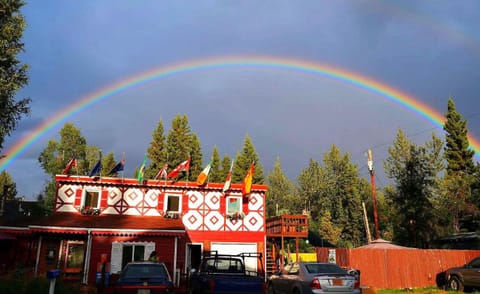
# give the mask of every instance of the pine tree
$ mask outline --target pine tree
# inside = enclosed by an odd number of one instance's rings
[[[166,139],[164,135],[164,129],[163,122],[164,121],[160,120],[157,126],[152,135],[152,140],[147,151],[147,157],[150,161],[150,165],[147,168],[145,172],[145,179],[153,179],[158,173],[163,166],[167,163],[166,148],[165,143]]]
[[[188,175],[189,180],[195,179],[201,171],[202,165],[202,157],[201,145],[196,134],[192,133],[189,124],[188,119],[186,115],[178,115],[172,119],[171,127],[166,138],[166,154],[168,166],[172,169],[189,158],[191,159],[189,173],[184,175],[180,174],[177,179],[180,180],[186,180]]]
[[[224,181],[225,180],[222,176],[221,171],[221,166],[220,157],[217,146],[214,146],[212,152],[211,160],[212,162],[212,166],[210,172],[210,182],[212,182],[219,183]]]
[[[191,147],[190,152],[190,156],[191,160],[190,165],[190,175],[189,180],[191,180],[195,181],[195,180],[202,171],[204,167],[203,166],[203,162],[202,158],[203,158],[201,146],[200,142],[197,135],[194,133],[191,134],[190,145]]]
[[[474,151],[469,148],[467,123],[456,109],[453,99],[450,97],[448,101],[447,112],[445,116],[446,120],[444,124],[444,129],[446,133],[446,142],[444,155],[447,162],[447,173],[462,173],[465,175],[471,175],[474,170],[474,166],[473,161]]]
[[[451,201],[444,200],[454,205],[452,208],[454,212],[452,219],[452,223],[453,231],[457,233],[461,230],[461,226],[462,219],[466,222],[464,226],[472,226],[471,222],[476,222],[475,217],[471,220],[471,215],[477,215],[479,208],[472,204],[472,192],[475,188],[475,167],[473,161],[474,151],[469,148],[467,123],[456,109],[453,99],[449,96],[447,107],[446,119],[444,125],[444,129],[446,133],[446,144],[444,150],[444,156],[447,162],[447,173],[445,176],[445,182],[449,184],[444,186],[446,190],[443,197],[452,197]]]
[[[342,246],[349,247],[360,244],[364,238],[363,222],[361,204],[360,191],[362,191],[361,183],[356,166],[351,161],[348,153],[342,155],[337,146],[333,145],[329,152],[324,155],[323,165],[320,172],[321,186],[322,188],[316,204],[329,200],[330,207],[326,207],[330,212],[334,224],[342,229]]]
[[[25,18],[20,11],[25,2],[17,0],[2,0],[0,3],[0,67],[0,152],[3,148],[5,137],[9,136],[16,128],[21,117],[30,113],[30,98],[24,98],[16,101],[16,95],[19,90],[28,84],[27,72],[28,66],[24,64],[17,58],[24,50],[24,44],[21,39],[26,26]]]
[[[254,184],[264,184],[264,178],[263,167],[259,159],[259,157],[251,140],[250,136],[247,135],[244,140],[244,143],[242,151],[237,153],[236,158],[234,164],[232,178],[232,182],[237,183],[241,183],[245,177],[252,163],[256,164],[255,165],[253,181]]]
[[[318,201],[321,189],[321,173],[320,166],[318,162],[310,158],[308,167],[302,170],[297,178],[297,185],[298,195],[300,195],[299,204],[298,202],[296,206],[292,207],[291,213],[300,213],[303,209],[309,211],[312,221],[318,220],[319,214],[322,210],[330,207],[328,198],[328,202],[324,202]]]
[[[222,182],[225,181],[231,166],[232,159],[231,161],[231,159],[226,153],[221,160],[220,179]]]
[[[441,150],[443,146],[440,139],[433,134],[431,142],[426,142],[423,146],[419,146],[410,141],[404,136],[403,132],[399,130],[396,140],[393,148],[389,148],[389,158],[384,162],[387,175],[393,179],[395,187],[386,195],[391,198],[391,202],[395,209],[399,213],[397,221],[394,225],[394,240],[401,244],[423,248],[428,248],[433,239],[436,237],[436,219],[434,211],[434,201],[437,194],[438,196],[438,185],[437,176],[443,167],[441,163]]]
[[[269,175],[268,173],[267,179],[269,188],[266,193],[266,213],[268,217],[279,215],[288,212],[290,207],[289,202],[292,198],[294,193],[294,185],[285,175],[282,170],[280,162],[280,158],[277,157],[273,171]]]

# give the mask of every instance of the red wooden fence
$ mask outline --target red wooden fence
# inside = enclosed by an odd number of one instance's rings
[[[438,278],[443,278],[443,272],[450,267],[463,265],[475,257],[480,256],[480,250],[466,250],[420,249],[351,249],[335,248],[336,263],[342,267],[360,269],[361,279],[361,285],[375,288],[384,289],[417,288],[432,286],[438,286]],[[320,262],[328,262],[330,248],[317,248],[317,260]]]

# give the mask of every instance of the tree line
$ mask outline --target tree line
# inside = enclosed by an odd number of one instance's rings
[[[467,122],[456,109],[453,99],[449,97],[443,126],[445,133],[444,140],[432,134],[431,139],[421,144],[410,141],[407,134],[400,130],[388,150],[389,157],[384,160],[384,170],[393,183],[378,191],[379,227],[382,237],[402,245],[424,248],[435,246],[435,240],[449,234],[470,231],[478,231],[480,227],[480,166],[473,161],[474,151],[469,148]],[[309,217],[311,230],[334,245],[348,247],[364,244],[367,240],[361,206],[364,202],[368,210],[367,215],[370,222],[373,214],[370,182],[360,176],[357,166],[351,162],[350,155],[333,144],[321,161],[310,159],[308,164],[293,181],[284,175],[279,157],[276,161],[273,170],[265,177],[261,161],[249,136],[244,137],[243,148],[234,157],[227,154],[222,155],[214,145],[210,159],[212,166],[209,181],[222,182],[234,161],[232,182],[241,182],[251,163],[256,162],[253,183],[266,183],[269,187],[266,197],[266,217],[287,213],[292,214],[306,213]],[[19,120],[30,113],[30,98],[15,99],[17,92],[28,83],[28,66],[16,58],[25,48],[21,40],[26,24],[20,9],[25,3],[19,0],[0,0],[0,36],[4,46],[0,46],[0,151],[3,150],[4,139],[16,129]],[[38,159],[43,170],[51,177],[37,198],[47,212],[52,209],[56,187],[54,179],[55,175],[61,173],[72,158],[76,158],[76,165],[71,172],[87,174],[99,160],[103,167],[100,171],[100,176],[106,176],[118,162],[113,153],[102,154],[102,150],[94,145],[88,145],[80,130],[72,124],[65,124],[60,131],[60,141],[50,140]],[[186,115],[178,115],[172,120],[170,130],[166,133],[161,119],[152,134],[152,140],[146,152],[149,163],[145,171],[145,178],[151,178],[167,163],[170,169],[190,156],[191,162],[189,179],[193,181],[203,168],[205,158],[198,135],[191,131]],[[0,176],[0,194],[8,200],[18,197],[15,183],[7,171],[1,171]]]

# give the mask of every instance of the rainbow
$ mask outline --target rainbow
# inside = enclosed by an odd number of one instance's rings
[[[307,73],[340,81],[379,95],[410,111],[415,113],[432,123],[438,128],[442,128],[444,117],[434,109],[422,103],[410,95],[370,78],[351,71],[311,61],[287,58],[255,56],[234,57],[222,57],[204,58],[160,67],[155,69],[131,76],[77,99],[75,103],[60,111],[43,123],[39,125],[26,136],[22,138],[5,152],[6,156],[0,161],[0,171],[7,168],[23,153],[47,133],[81,112],[111,98],[120,93],[150,82],[194,71],[203,71],[215,69],[236,68],[262,68]],[[474,151],[477,158],[480,158],[480,142],[472,136],[469,136],[470,146]]]

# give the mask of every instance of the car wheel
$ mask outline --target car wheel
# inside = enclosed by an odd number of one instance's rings
[[[454,276],[452,276],[448,282],[448,284],[449,288],[455,291],[464,291],[464,286],[463,284],[458,277]]]
[[[267,294],[275,294],[274,288],[272,284],[270,284],[272,283],[268,284],[267,289]]]

